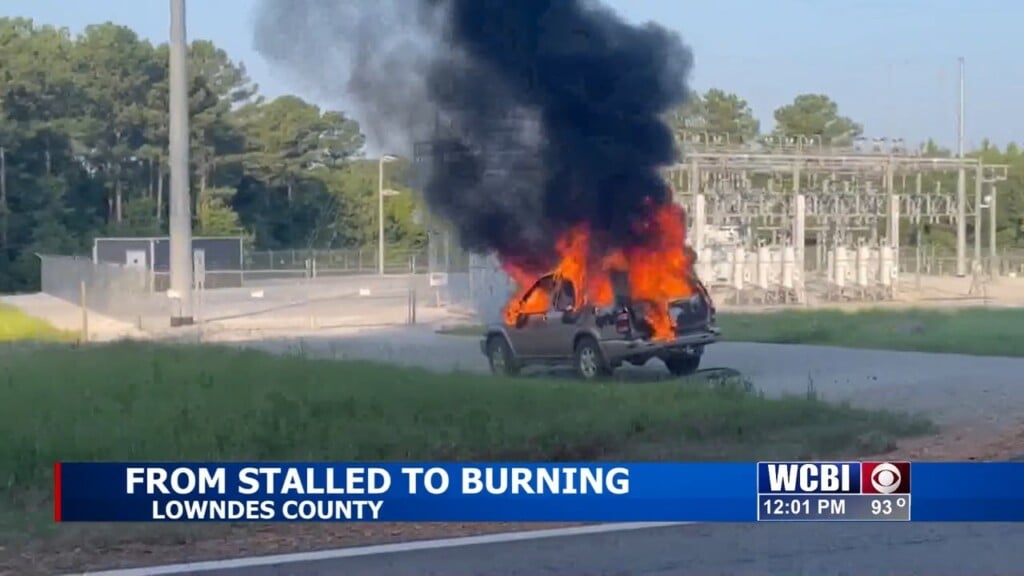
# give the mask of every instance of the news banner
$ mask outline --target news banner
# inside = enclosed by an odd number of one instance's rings
[[[873,462],[645,463],[578,463],[574,464],[470,463],[57,463],[54,468],[54,515],[57,522],[97,522],[130,521],[164,522],[415,521],[621,522],[968,521],[1024,521],[1024,463],[923,463]]]

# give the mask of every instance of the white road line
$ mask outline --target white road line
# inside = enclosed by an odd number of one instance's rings
[[[694,524],[697,522],[637,522],[633,523],[616,523],[552,529],[523,531],[454,538],[407,542],[299,553],[239,558],[235,559],[166,565],[151,567],[80,573],[84,576],[153,576],[185,574],[218,570],[228,570],[320,561],[378,555],[442,549],[467,546],[516,542],[520,541],[588,535]]]

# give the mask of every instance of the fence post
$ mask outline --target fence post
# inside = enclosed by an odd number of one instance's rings
[[[89,341],[89,335],[87,303],[87,294],[85,281],[80,281],[80,298],[81,318],[82,322],[81,327],[81,339],[84,343]]]
[[[407,320],[408,324],[416,324],[416,313],[417,301],[416,292],[415,288],[410,288],[408,296],[408,303]]]

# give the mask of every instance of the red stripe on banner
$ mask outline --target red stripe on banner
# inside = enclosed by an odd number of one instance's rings
[[[61,463],[57,461],[54,465],[54,518],[55,522],[61,522],[62,518],[62,494]]]

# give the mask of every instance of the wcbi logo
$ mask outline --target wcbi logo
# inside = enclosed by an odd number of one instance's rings
[[[906,462],[847,462],[825,463],[789,462],[763,462],[758,464],[758,493],[765,494],[809,493],[816,494],[906,494],[910,492],[910,464]]]
[[[860,493],[861,472],[859,463],[806,463],[774,462],[774,463],[758,463],[758,493],[818,493],[855,494]]]

